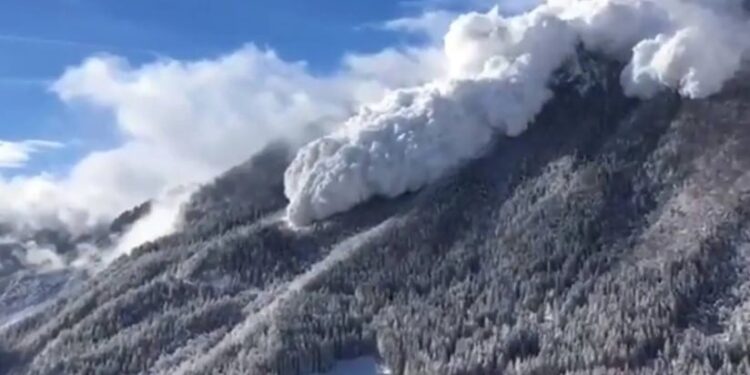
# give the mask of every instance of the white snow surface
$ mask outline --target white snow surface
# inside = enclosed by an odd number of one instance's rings
[[[690,98],[703,98],[716,93],[739,69],[750,48],[750,25],[740,10],[740,0],[708,1],[698,0],[549,0],[528,13],[506,18],[496,9],[486,13],[471,13],[460,16],[454,21],[444,39],[444,57],[449,68],[446,76],[419,87],[392,91],[379,102],[362,108],[336,131],[303,147],[285,173],[285,193],[290,201],[287,211],[288,222],[296,226],[303,226],[351,208],[375,196],[392,197],[417,190],[482,154],[497,135],[516,136],[523,133],[553,95],[547,84],[552,74],[574,55],[578,43],[627,63],[621,82],[626,95],[647,99],[668,88]]]

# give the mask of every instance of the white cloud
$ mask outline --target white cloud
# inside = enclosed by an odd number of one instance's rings
[[[38,140],[28,140],[17,142],[13,142],[0,140],[0,168],[20,168],[26,165],[33,154],[47,150],[56,149],[63,147],[63,144],[57,142]]]

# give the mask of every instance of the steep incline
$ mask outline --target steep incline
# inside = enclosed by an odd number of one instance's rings
[[[0,332],[0,373],[59,374],[305,374],[330,369],[337,360],[377,355],[396,374],[538,374],[607,372],[732,374],[750,372],[750,202],[750,80],[741,76],[709,100],[687,100],[667,94],[645,102],[623,98],[619,84],[620,66],[580,56],[581,75],[557,74],[554,98],[527,133],[516,139],[498,139],[486,156],[416,194],[392,200],[376,200],[303,230],[293,231],[279,217],[286,204],[281,177],[291,155],[276,146],[203,189],[188,209],[188,227],[182,232],[136,250],[91,281],[80,295],[63,299],[34,317]]]

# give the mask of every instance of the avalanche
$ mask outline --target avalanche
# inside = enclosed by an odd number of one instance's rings
[[[290,202],[287,211],[288,220],[294,225],[301,226],[346,210],[375,196],[393,197],[417,190],[483,153],[496,135],[515,136],[522,134],[552,96],[547,84],[551,75],[565,63],[579,45],[628,63],[622,74],[622,86],[629,97],[648,98],[667,88],[690,98],[703,98],[718,92],[724,83],[736,74],[750,46],[750,23],[735,11],[741,5],[739,1],[615,0],[549,0],[530,12],[512,17],[504,17],[496,8],[487,13],[470,13],[456,18],[444,39],[444,55],[450,71],[449,75],[420,87],[392,91],[380,102],[363,108],[336,131],[303,147],[285,173],[285,193]]]

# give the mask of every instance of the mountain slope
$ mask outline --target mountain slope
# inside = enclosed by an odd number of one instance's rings
[[[377,355],[395,374],[432,374],[671,373],[750,373],[750,245],[748,238],[750,147],[750,80],[739,76],[718,95],[706,100],[686,100],[667,93],[645,102],[625,98],[619,85],[621,66],[581,53],[574,67],[555,75],[555,96],[529,131],[517,138],[498,139],[486,155],[418,193],[391,200],[375,200],[307,228],[293,231],[284,221],[283,172],[293,154],[278,144],[202,189],[186,209],[186,226],[181,232],[140,248],[88,282],[78,294],[65,297],[36,315],[0,332],[0,373],[17,374],[307,374],[330,369],[337,360]]]

